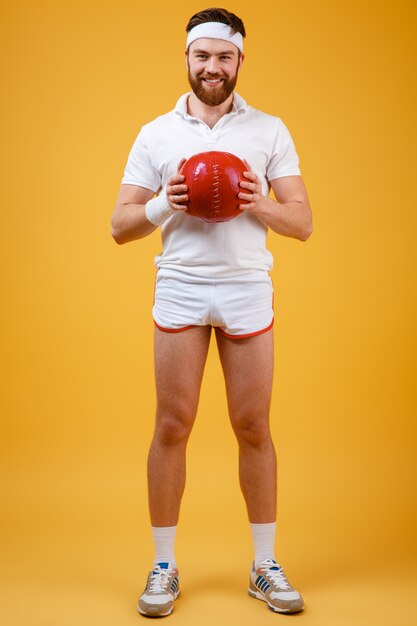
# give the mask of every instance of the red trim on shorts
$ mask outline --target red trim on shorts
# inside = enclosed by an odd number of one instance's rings
[[[184,327],[183,327],[176,329],[172,329],[163,327],[157,324],[155,320],[152,321],[154,321],[154,325],[160,330],[164,332],[171,333],[176,333],[185,331],[192,328],[196,327],[196,325],[191,325]]]
[[[236,335],[229,334],[222,330],[220,327],[216,328],[220,333],[228,338],[235,339],[242,339],[251,337],[262,334],[268,331],[273,327],[274,323],[274,319],[273,317],[271,324],[267,327],[261,330],[246,334],[234,334]]]

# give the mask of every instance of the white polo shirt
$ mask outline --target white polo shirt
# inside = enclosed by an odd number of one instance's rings
[[[225,151],[247,160],[262,183],[263,194],[268,195],[271,181],[280,177],[300,175],[299,160],[290,133],[280,118],[259,111],[250,106],[235,91],[232,111],[223,116],[212,129],[204,122],[186,113],[189,92],[181,96],[174,109],[142,127],[131,149],[121,182],[146,188],[158,193],[176,171],[178,164],[183,157],[188,158],[197,153],[209,151]],[[272,255],[266,248],[267,228],[252,214],[245,212],[228,222],[208,223],[198,220],[184,212],[179,212],[169,218],[161,227],[163,250],[155,259],[155,265],[161,272],[165,270],[190,280],[225,279],[256,276],[271,270],[273,263]]]

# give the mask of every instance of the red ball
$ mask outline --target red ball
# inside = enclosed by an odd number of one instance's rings
[[[187,214],[206,222],[224,222],[234,218],[243,212],[239,209],[239,204],[246,204],[244,200],[239,199],[238,194],[243,190],[239,185],[240,181],[248,180],[242,174],[249,169],[242,160],[233,154],[219,151],[209,151],[194,155],[185,162],[179,172],[185,176],[185,183],[188,187]]]

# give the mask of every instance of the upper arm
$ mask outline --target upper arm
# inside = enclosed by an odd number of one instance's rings
[[[280,203],[285,203],[295,201],[306,203],[309,207],[309,203],[306,189],[303,180],[301,176],[286,176],[269,181],[270,183],[276,199]]]
[[[136,185],[128,184],[122,184],[120,188],[116,203],[116,209],[126,204],[138,204],[143,205],[147,203],[154,195],[154,191]]]

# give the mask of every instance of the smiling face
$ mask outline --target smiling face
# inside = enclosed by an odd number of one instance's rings
[[[226,100],[234,90],[237,80],[238,72],[243,61],[243,55],[239,55],[239,50],[235,45],[225,40],[202,38],[192,43],[186,53],[189,83],[194,93],[200,101],[209,106],[218,106]]]

